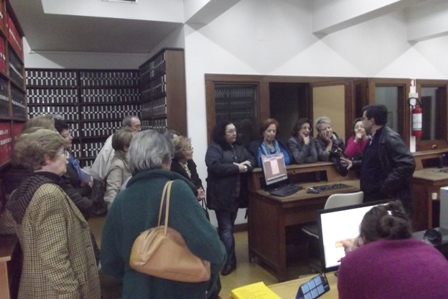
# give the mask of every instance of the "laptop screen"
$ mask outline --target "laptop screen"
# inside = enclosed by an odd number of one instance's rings
[[[344,248],[341,241],[359,236],[359,227],[364,216],[372,207],[386,203],[386,201],[376,201],[358,205],[346,206],[337,208],[321,210],[318,211],[318,218],[319,240],[320,251],[322,272],[327,272],[337,270],[340,264],[339,259],[345,256]]]
[[[268,186],[276,183],[288,180],[288,176],[285,163],[284,156],[282,153],[275,153],[277,154],[265,155],[261,155],[262,167],[263,171],[266,185]]]

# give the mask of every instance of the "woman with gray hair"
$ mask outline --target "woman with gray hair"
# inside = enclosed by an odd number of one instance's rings
[[[327,116],[323,116],[316,119],[316,129],[318,133],[315,139],[315,144],[317,152],[318,159],[321,161],[330,161],[330,152],[339,151],[343,153],[345,149],[345,145],[343,140],[334,132],[333,132],[331,120]]]
[[[157,298],[217,298],[216,283],[226,258],[224,246],[220,241],[216,230],[206,218],[202,208],[197,202],[194,192],[196,188],[189,180],[179,174],[170,171],[171,161],[174,150],[172,142],[165,136],[153,130],[147,130],[134,135],[128,151],[129,168],[132,176],[128,183],[126,188],[117,195],[107,215],[103,229],[102,238],[101,265],[104,272],[123,282],[122,298],[140,298],[144,299]],[[174,181],[171,188],[169,226],[180,233],[190,251],[201,259],[209,261],[211,265],[211,278],[208,282],[196,283],[187,283],[168,280],[147,275],[133,270],[129,265],[129,259],[133,243],[140,233],[147,229],[158,225],[158,213],[163,187],[170,180]]]
[[[90,235],[89,225],[75,205],[61,187],[61,175],[65,174],[68,161],[65,149],[67,141],[56,132],[45,129],[39,129],[34,132],[22,134],[17,140],[14,150],[14,159],[28,169],[32,169],[33,173],[21,182],[18,188],[12,193],[7,206],[15,221],[17,232],[23,251],[23,265],[18,298],[100,298],[100,282]]]

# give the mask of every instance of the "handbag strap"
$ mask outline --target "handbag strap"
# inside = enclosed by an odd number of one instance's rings
[[[160,226],[162,213],[164,201],[166,201],[165,221],[164,228],[164,234],[166,237],[168,227],[169,213],[170,196],[171,186],[173,182],[171,179],[170,181],[166,182],[162,193],[159,211],[158,226]]]

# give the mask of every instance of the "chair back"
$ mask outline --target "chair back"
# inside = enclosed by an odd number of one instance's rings
[[[326,202],[324,209],[335,208],[345,206],[354,205],[359,204],[363,202],[363,197],[364,193],[361,191],[353,193],[349,193],[333,194],[329,196]]]

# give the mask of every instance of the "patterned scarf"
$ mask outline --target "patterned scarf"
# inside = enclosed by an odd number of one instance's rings
[[[21,224],[27,208],[33,197],[35,192],[43,185],[49,183],[58,184],[61,178],[57,175],[53,173],[45,172],[37,172],[32,175],[24,180],[19,186],[11,195],[6,206],[7,209],[11,212],[14,219],[16,223]]]

